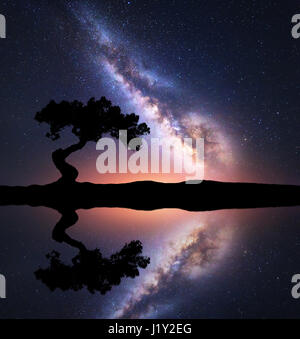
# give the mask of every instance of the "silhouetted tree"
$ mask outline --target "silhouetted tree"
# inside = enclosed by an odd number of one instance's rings
[[[109,135],[118,139],[120,130],[127,130],[129,140],[150,133],[149,127],[144,123],[139,124],[139,116],[135,114],[123,114],[119,106],[113,106],[111,102],[104,97],[99,100],[95,100],[95,98],[91,98],[85,106],[82,102],[76,101],[71,102],[65,101],[58,103],[52,101],[35,116],[35,120],[41,123],[45,123],[49,124],[50,129],[46,136],[54,141],[60,138],[61,132],[67,127],[71,127],[73,134],[79,139],[78,143],[72,145],[65,149],[59,149],[52,153],[53,162],[62,175],[60,182],[73,182],[78,178],[78,173],[77,169],[66,162],[66,158],[71,154],[83,148],[89,141],[96,142],[104,135]]]
[[[50,261],[50,266],[45,269],[41,268],[35,272],[36,278],[48,286],[51,292],[58,288],[64,291],[69,290],[78,291],[85,287],[93,294],[98,291],[103,294],[111,290],[112,286],[120,284],[122,278],[127,277],[134,278],[139,275],[139,268],[145,269],[150,262],[150,258],[141,256],[143,248],[140,241],[134,241],[125,245],[121,251],[113,255],[109,258],[103,258],[99,248],[92,251],[86,250],[80,250],[78,255],[72,259],[72,265],[66,265],[60,259],[60,254],[54,251],[46,256]]]

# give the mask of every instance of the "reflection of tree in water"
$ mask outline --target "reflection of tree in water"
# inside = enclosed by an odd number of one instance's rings
[[[61,243],[65,243],[78,249],[80,253],[72,259],[72,265],[66,265],[60,259],[60,254],[54,251],[46,256],[50,263],[49,267],[45,269],[41,268],[35,272],[36,278],[45,284],[53,291],[58,288],[64,290],[72,290],[77,291],[85,287],[92,293],[99,292],[103,294],[111,290],[112,286],[120,284],[122,278],[127,277],[134,278],[139,275],[139,268],[145,269],[150,262],[150,259],[141,255],[143,248],[141,241],[133,241],[125,245],[121,251],[114,254],[109,258],[103,258],[99,248],[92,251],[86,249],[84,244],[70,237],[66,232],[67,229],[75,224],[78,220],[78,216],[75,210],[69,208],[65,208],[60,210],[62,217],[56,225],[52,235],[53,239]]]
[[[100,292],[102,295],[111,290],[112,286],[120,284],[122,278],[127,277],[133,278],[139,275],[139,268],[145,269],[150,262],[149,258],[141,256],[143,247],[140,241],[134,241],[125,245],[121,251],[114,254],[109,258],[103,258],[99,248],[92,251],[86,250],[79,251],[79,254],[72,259],[72,265],[66,265],[60,259],[60,254],[54,251],[46,256],[50,261],[50,266],[45,269],[40,269],[35,272],[36,278],[46,284],[53,292],[57,287],[64,291],[69,290],[78,291],[86,286],[90,293]]]

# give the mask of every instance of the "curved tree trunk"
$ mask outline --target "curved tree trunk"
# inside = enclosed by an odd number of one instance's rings
[[[76,144],[72,145],[69,147],[65,149],[59,149],[53,152],[52,155],[52,159],[56,167],[59,171],[61,174],[61,178],[58,180],[61,182],[68,183],[75,182],[79,174],[78,170],[73,166],[66,162],[66,158],[71,154],[81,149],[86,145],[86,141],[81,140]]]
[[[53,240],[54,240],[60,243],[65,243],[73,247],[78,249],[82,252],[87,251],[87,250],[83,243],[72,238],[66,233],[66,230],[76,224],[79,218],[78,217],[77,213],[73,210],[67,209],[65,209],[60,211],[61,215],[62,215],[60,220],[58,222],[54,228],[52,235]]]

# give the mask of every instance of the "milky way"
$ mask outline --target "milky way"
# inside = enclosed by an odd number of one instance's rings
[[[87,54],[90,62],[94,67],[94,72],[98,73],[105,84],[110,86],[118,99],[122,98],[123,104],[136,112],[151,128],[151,137],[167,138],[174,146],[179,140],[183,151],[190,152],[182,143],[184,137],[205,139],[205,172],[207,176],[212,170],[215,174],[217,166],[230,166],[232,159],[230,141],[226,138],[218,125],[200,112],[194,111],[189,111],[189,107],[183,108],[185,100],[182,89],[177,86],[175,82],[159,74],[146,66],[145,57],[141,57],[129,44],[122,41],[121,35],[111,34],[99,18],[96,19],[94,13],[86,9],[76,10],[75,14],[83,29],[88,32],[90,43]]]

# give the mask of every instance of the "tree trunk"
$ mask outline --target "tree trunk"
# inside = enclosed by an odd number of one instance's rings
[[[52,158],[55,165],[61,174],[61,178],[58,180],[65,183],[70,183],[75,182],[79,174],[77,169],[73,166],[66,162],[66,158],[71,154],[81,149],[85,146],[87,142],[83,140],[81,140],[76,144],[72,145],[69,147],[65,149],[59,149],[53,152],[52,154]]]

